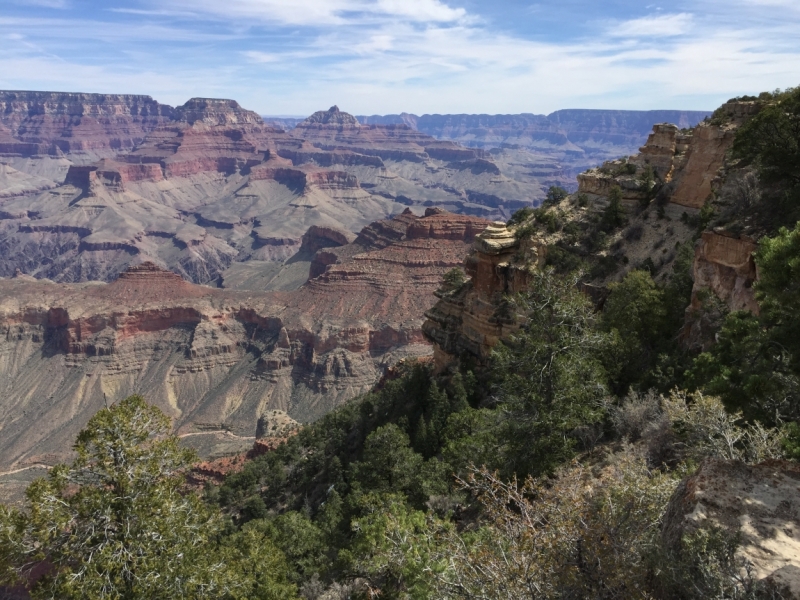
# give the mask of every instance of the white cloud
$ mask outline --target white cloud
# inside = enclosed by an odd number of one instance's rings
[[[417,22],[454,22],[467,16],[463,8],[452,8],[440,0],[227,0],[223,3],[219,0],[165,0],[159,4],[172,9],[217,16],[228,19],[254,19],[261,22],[322,27],[352,23],[379,18],[396,18]]]
[[[251,61],[251,62],[264,64],[265,63],[273,63],[283,59],[280,55],[257,51],[246,51],[241,53]]]
[[[609,28],[608,33],[611,37],[630,38],[654,38],[680,36],[689,33],[693,24],[693,15],[686,13],[651,16],[621,22]]]

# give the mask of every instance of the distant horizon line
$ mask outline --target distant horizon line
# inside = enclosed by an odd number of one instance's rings
[[[461,112],[425,112],[421,114],[411,112],[362,114],[348,113],[358,117],[378,117],[411,115],[417,117],[431,115],[476,115],[499,116],[521,115],[542,116],[548,116],[557,112],[578,110],[583,111],[612,112],[659,112],[710,113],[715,109],[704,110],[667,108],[655,109],[617,109],[579,108],[561,108],[549,113],[519,112],[513,113]],[[82,92],[36,89],[0,89],[0,94],[7,93],[32,93],[66,95],[124,96],[146,98],[170,108],[177,108],[182,105],[174,106],[160,102],[153,96],[149,94],[122,93],[116,92]],[[251,110],[263,118],[280,119],[304,119],[311,115],[279,115],[267,114],[239,105],[246,110]],[[234,98],[230,98],[202,96],[191,96],[183,105],[194,99],[205,100],[230,100],[240,103]]]
[[[547,116],[560,112],[569,111],[621,112],[643,113],[662,112],[703,113],[714,113],[713,109],[704,110],[694,109],[671,109],[667,108],[657,109],[608,109],[586,108],[563,108],[547,113],[534,113],[530,112],[508,113],[463,112],[441,113],[424,113],[420,114],[407,112],[393,113],[382,113],[363,114],[347,113],[357,117],[376,117],[399,116],[405,115],[418,117],[427,116],[458,115],[481,116],[512,116],[516,115]],[[281,115],[259,114],[263,119],[306,119],[309,115]]]

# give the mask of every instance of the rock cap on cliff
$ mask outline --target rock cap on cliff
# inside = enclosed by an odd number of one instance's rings
[[[242,108],[237,101],[230,99],[196,98],[192,98],[183,105],[175,109],[176,120],[187,122],[191,125],[199,121],[209,125],[227,125],[246,124],[259,125],[263,124],[262,118],[255,112]]]
[[[317,111],[298,125],[300,126],[316,124],[331,125],[336,125],[359,126],[358,120],[352,115],[348,113],[340,111],[339,107],[335,105],[326,111]]]

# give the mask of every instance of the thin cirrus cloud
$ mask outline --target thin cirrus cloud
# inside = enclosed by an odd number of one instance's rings
[[[693,15],[688,13],[678,13],[644,17],[625,21],[609,28],[608,33],[611,37],[626,38],[658,38],[685,35],[692,29],[693,21]]]
[[[423,112],[547,112],[561,108],[712,109],[729,96],[800,84],[800,12],[785,10],[788,0],[674,0],[671,10],[636,5],[604,11],[588,0],[560,0],[560,4],[540,2],[534,11],[522,0],[502,0],[519,8],[512,14],[473,0],[133,0],[115,5],[107,0],[70,1],[60,10],[20,8],[0,16],[0,87],[84,91],[144,93],[175,105],[193,96],[231,97],[262,114],[306,114],[335,103],[355,113]]]
[[[223,3],[216,0],[167,0],[164,4],[170,8],[231,19],[253,19],[260,22],[323,27],[356,23],[366,19],[373,19],[377,17],[405,19],[418,22],[451,22],[466,17],[466,11],[461,8],[452,8],[439,0],[237,0],[229,0]]]

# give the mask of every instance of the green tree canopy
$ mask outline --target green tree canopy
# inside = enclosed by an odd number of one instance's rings
[[[505,433],[499,439],[506,440],[503,469],[510,473],[525,474],[546,472],[570,455],[574,440],[569,435],[575,429],[601,419],[600,400],[606,393],[606,376],[599,357],[608,348],[609,336],[597,330],[594,308],[589,300],[577,287],[579,276],[559,277],[550,269],[536,273],[529,287],[531,293],[514,297],[514,308],[527,323],[509,342],[497,345],[492,358],[492,370],[496,378],[495,394],[503,419]]]
[[[249,543],[254,534],[242,532],[240,544],[219,546],[223,525],[220,512],[209,509],[194,493],[185,491],[184,471],[197,459],[192,451],[180,447],[178,438],[170,433],[170,420],[157,408],[147,404],[141,396],[133,396],[97,413],[80,433],[74,448],[78,456],[71,465],[53,467],[48,477],[31,483],[27,491],[27,509],[24,513],[2,508],[0,515],[0,532],[6,581],[13,575],[24,577],[37,565],[46,563],[52,566],[31,590],[35,598],[151,599],[192,598],[294,598],[294,588],[285,584],[282,555],[269,543],[256,547]],[[265,569],[256,573],[252,567],[253,561],[266,564]]]
[[[568,191],[562,187],[554,185],[549,187],[547,192],[546,197],[543,203],[544,206],[553,206],[559,203],[569,195]]]
[[[741,158],[756,165],[763,180],[767,182],[789,182],[794,186],[800,186],[800,86],[778,95],[775,101],[771,102],[738,130],[734,144],[734,153]]]
[[[690,375],[694,385],[723,398],[728,408],[743,411],[747,418],[757,418],[772,424],[776,418],[800,418],[800,261],[800,223],[792,230],[782,228],[774,238],[762,238],[756,257],[760,279],[755,286],[761,314],[756,316],[746,312],[733,312],[727,316],[712,348],[697,357]]]
[[[610,231],[624,225],[627,221],[626,212],[622,204],[622,192],[620,186],[614,186],[610,191],[608,196],[609,202],[602,214],[601,221],[603,227],[606,231]]]

